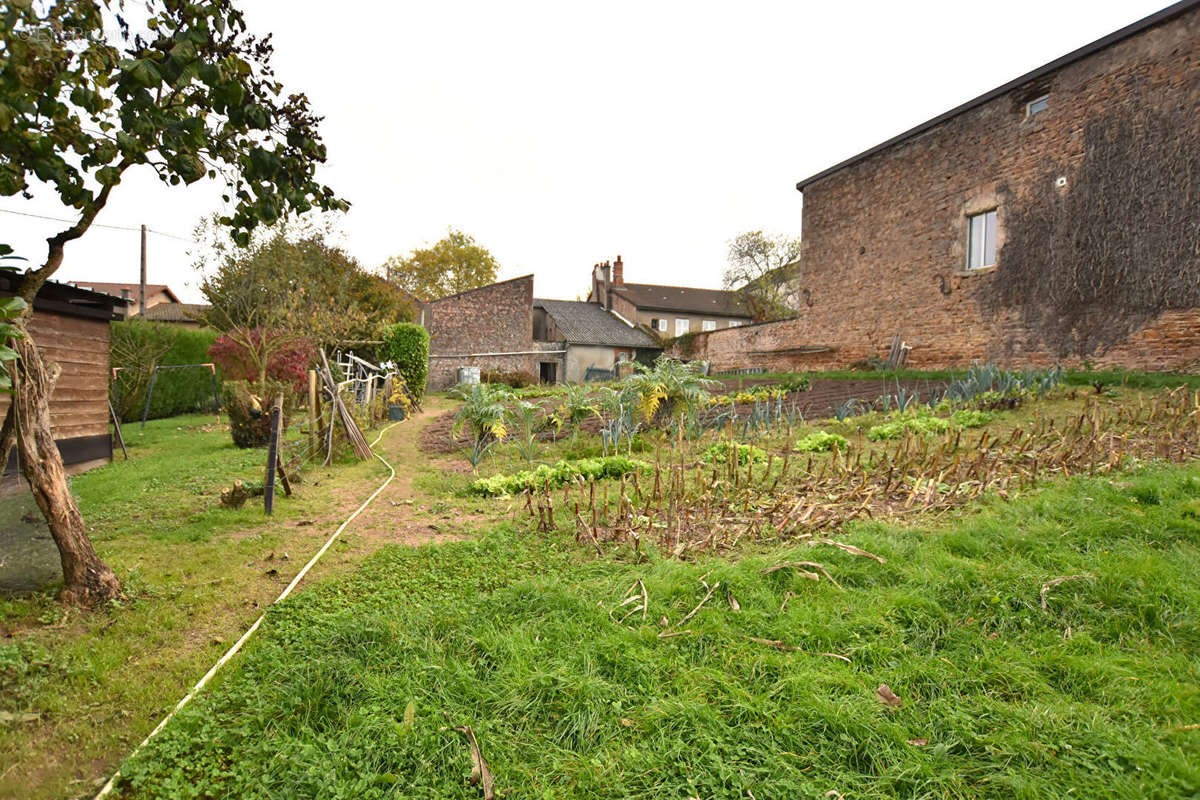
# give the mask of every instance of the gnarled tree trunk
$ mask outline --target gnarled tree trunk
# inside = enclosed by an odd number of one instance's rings
[[[13,393],[7,415],[0,433],[0,457],[6,460],[14,438],[19,453],[22,470],[59,550],[65,584],[58,598],[64,603],[93,607],[121,595],[120,584],[114,572],[100,560],[87,534],[80,511],[70,493],[63,461],[53,438],[50,423],[50,397],[59,373],[59,366],[44,362],[23,320],[18,325],[25,335],[11,343],[20,358],[12,363]]]

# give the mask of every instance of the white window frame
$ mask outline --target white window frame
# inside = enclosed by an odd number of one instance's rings
[[[1049,109],[1049,99],[1050,95],[1048,93],[1035,98],[1026,104],[1026,117],[1032,117]],[[1034,107],[1040,104],[1040,107],[1035,110]]]
[[[702,320],[702,326],[701,328],[702,332],[715,331],[717,328],[717,322],[714,320]]]
[[[997,255],[996,239],[998,234],[998,209],[994,208],[967,216],[967,248],[965,269],[970,270],[987,269],[996,265]],[[978,239],[976,231],[976,220],[980,221]],[[989,216],[991,221],[989,235]]]
[[[690,332],[690,320],[685,318],[675,318],[675,335],[676,337],[684,335]]]
[[[739,327],[743,325],[743,322],[739,320],[730,320],[728,323],[728,327],[731,328]]]
[[[653,320],[652,328],[657,331],[665,333],[668,329],[668,322],[666,318],[658,318]]]

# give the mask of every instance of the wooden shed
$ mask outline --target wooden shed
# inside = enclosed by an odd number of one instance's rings
[[[121,318],[117,309],[125,303],[121,298],[48,281],[36,297],[29,330],[45,359],[61,365],[61,373],[51,397],[51,422],[53,434],[69,473],[75,473],[112,461],[112,444],[108,398],[109,374],[110,320]],[[0,297],[13,296],[22,277],[0,270]],[[5,458],[0,454],[4,469],[0,482],[11,480],[18,471],[16,448]],[[0,421],[8,410],[8,397],[0,394]]]

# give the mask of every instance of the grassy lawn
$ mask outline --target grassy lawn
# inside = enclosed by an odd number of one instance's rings
[[[264,517],[260,498],[252,498],[239,510],[224,509],[219,502],[220,489],[235,480],[262,481],[264,450],[237,450],[226,428],[216,426],[210,414],[148,422],[144,433],[134,424],[123,428],[130,457],[73,478],[72,486],[99,553],[122,578],[128,600],[95,614],[64,613],[51,590],[0,599],[0,709],[27,721],[0,724],[0,797],[45,798],[74,796],[95,790],[94,781],[110,771],[263,610],[339,524],[388,473],[377,460],[309,470],[292,498],[278,496],[273,517]],[[306,580],[321,580],[347,571],[386,538],[367,539],[350,530]],[[404,425],[387,435],[384,453],[411,459],[416,426]]]
[[[1192,465],[1100,479],[1072,479],[935,524],[855,524],[843,539],[886,559],[884,564],[830,547],[785,547],[696,562],[594,560],[558,540],[500,524],[478,539],[423,549],[384,548],[352,577],[325,585],[271,611],[261,636],[216,688],[184,712],[128,770],[128,797],[480,797],[465,781],[471,767],[465,740],[446,726],[472,726],[500,789],[516,797],[819,798],[832,789],[848,797],[1186,797],[1200,789],[1200,470]],[[804,579],[790,568],[762,574],[772,564],[819,560],[840,585]],[[645,584],[650,608],[617,622],[633,605],[619,605],[638,580]],[[903,703],[895,709],[875,697],[880,684],[888,685]],[[685,625],[679,622],[706,597],[706,585],[717,589]],[[1062,576],[1087,576],[1045,588],[1045,584]]]
[[[1183,797],[1200,790],[1200,466],[1164,464],[1195,451],[1194,416],[1148,413],[1183,396],[1129,385],[1099,397],[1090,389],[1062,389],[961,434],[966,453],[987,434],[985,481],[959,501],[935,502],[958,491],[957,434],[875,441],[866,432],[894,417],[881,413],[767,429],[753,442],[771,453],[817,429],[846,436],[847,451],[806,453],[780,490],[817,498],[823,513],[866,503],[834,497],[837,482],[857,484],[860,462],[878,478],[892,456],[932,464],[938,481],[899,489],[903,507],[878,494],[876,521],[853,521],[837,535],[885,562],[771,530],[747,535],[719,556],[701,546],[669,559],[648,522],[638,551],[616,535],[582,547],[563,492],[555,490],[557,529],[537,533],[521,499],[468,496],[472,475],[462,454],[440,454],[423,443],[421,429],[454,406],[444,397],[427,398],[425,416],[388,432],[377,449],[397,467],[397,479],[358,520],[287,603],[271,609],[259,634],[141,756],[126,765],[122,797],[478,797],[465,739],[451,728],[471,725],[504,796],[690,798],[863,797]],[[75,478],[72,484],[100,551],[126,583],[129,599],[94,615],[63,614],[48,591],[0,603],[0,797],[44,798],[88,795],[272,600],[335,528],[388,474],[378,461],[313,470],[269,520],[255,498],[237,512],[219,506],[221,487],[260,477],[263,451],[237,451],[209,416],[127,426],[131,458]],[[691,442],[648,431],[640,439],[640,458],[681,470],[680,498],[707,481],[710,467],[691,466],[724,432],[714,430]],[[785,467],[776,454],[731,484],[740,526],[753,532]],[[1066,479],[1088,463],[1051,446],[1083,423],[1102,425],[1101,471],[1115,442],[1129,453],[1116,473]],[[600,436],[584,432],[541,444],[537,462],[599,454]],[[506,442],[480,468],[481,476],[526,468],[514,443]],[[620,508],[616,481],[597,491],[604,519]],[[998,462],[1026,477],[981,491]],[[882,683],[901,698],[897,708],[876,697]],[[1033,481],[1020,459],[1042,459]],[[657,482],[657,469],[643,475],[643,492]],[[767,570],[803,560],[822,565]]]

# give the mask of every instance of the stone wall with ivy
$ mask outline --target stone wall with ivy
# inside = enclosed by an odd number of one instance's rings
[[[1014,365],[1082,362],[1157,370],[1181,369],[1200,363],[1200,7],[1193,8],[1020,86],[804,187],[802,303],[796,320],[699,335],[691,344],[694,357],[711,359],[715,366],[838,367],[887,354],[896,334],[911,346],[910,366],[943,368],[987,359]],[[967,269],[967,218],[991,210],[997,211],[997,258],[993,268]],[[1046,109],[1030,115],[1029,102],[1046,97]]]

